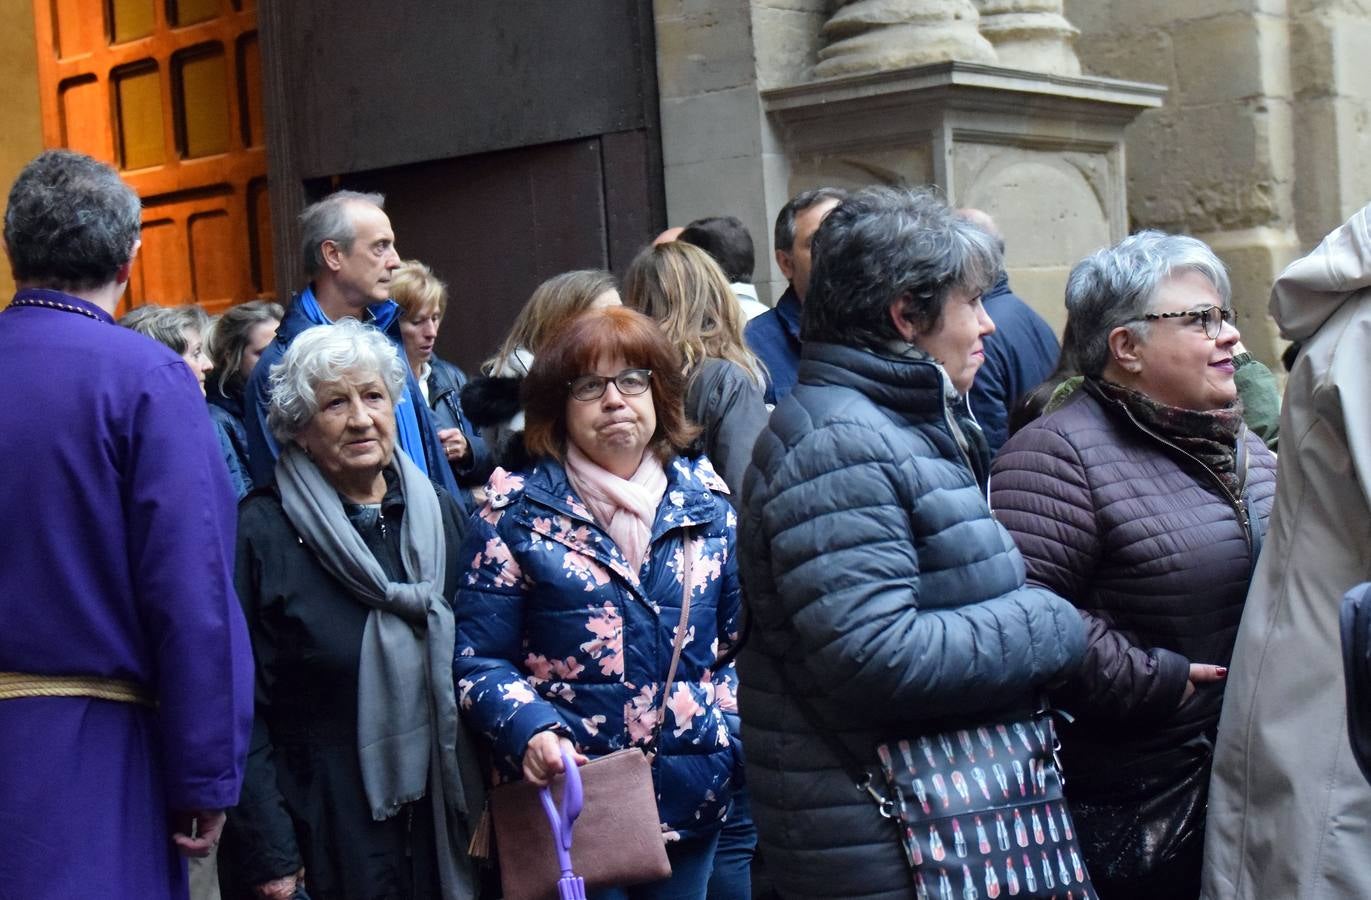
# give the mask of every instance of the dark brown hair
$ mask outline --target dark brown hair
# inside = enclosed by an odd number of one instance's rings
[[[570,380],[589,372],[602,360],[620,355],[630,367],[651,368],[651,394],[658,424],[648,447],[664,464],[687,448],[698,432],[685,416],[684,399],[687,385],[680,354],[650,318],[631,309],[617,307],[587,312],[568,323],[541,349],[521,387],[521,399],[525,413],[524,444],[531,455],[564,460],[567,440],[566,411]]]

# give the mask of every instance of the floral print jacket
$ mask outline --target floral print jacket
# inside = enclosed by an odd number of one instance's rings
[[[456,600],[457,636],[454,666],[461,711],[469,723],[489,739],[502,777],[519,778],[524,748],[534,733],[554,728],[569,735],[581,751],[594,757],[632,746],[648,748],[652,743],[683,599],[683,547],[690,545],[692,594],[686,639],[652,763],[659,811],[668,840],[707,834],[718,828],[741,774],[741,753],[727,727],[723,712],[735,712],[736,671],[731,664],[716,672],[716,660],[737,637],[740,597],[735,550],[736,517],[724,495],[728,490],[705,456],[693,459],[678,457],[666,465],[667,487],[654,523],[650,548],[640,572],[634,571],[573,490],[560,463],[542,459],[527,473],[513,474],[497,468],[487,487],[488,502],[475,516],[461,557],[468,563]]]

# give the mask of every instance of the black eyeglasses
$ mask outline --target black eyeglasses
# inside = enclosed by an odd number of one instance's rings
[[[641,395],[650,389],[651,369],[639,368],[629,368],[612,377],[590,374],[579,376],[568,382],[571,397],[579,401],[587,402],[600,399],[604,394],[609,383],[613,383],[620,394],[626,396]]]
[[[1234,309],[1230,307],[1220,307],[1211,305],[1196,309],[1162,313],[1150,313],[1143,315],[1140,319],[1149,320],[1156,320],[1188,317],[1197,322],[1201,323],[1207,337],[1211,339],[1218,339],[1222,329],[1222,323],[1235,324],[1236,316]]]

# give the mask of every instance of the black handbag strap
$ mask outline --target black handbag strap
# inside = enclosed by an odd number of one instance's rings
[[[824,726],[812,705],[804,699],[794,695],[793,701],[812,730],[829,746],[856,789],[870,798],[885,819],[894,819],[897,811],[895,802],[881,793],[875,786],[875,775],[832,731]]]

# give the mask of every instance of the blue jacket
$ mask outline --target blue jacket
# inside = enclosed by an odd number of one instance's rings
[[[1008,413],[1020,397],[1047,379],[1055,369],[1060,355],[1060,346],[1055,334],[1045,320],[1010,289],[1007,275],[1002,274],[996,284],[984,294],[983,303],[997,330],[983,340],[985,361],[977,375],[968,396],[971,410],[982,427],[993,457],[1008,437]]]
[[[472,450],[471,457],[465,466],[458,468],[454,462],[454,475],[461,485],[471,486],[484,484],[494,468],[490,452],[478,429],[471,422],[464,411],[461,400],[461,390],[468,380],[466,373],[459,367],[435,356],[430,358],[430,370],[427,378],[430,408],[435,427],[439,430],[457,428],[461,430]]]
[[[221,393],[219,380],[212,376],[205,386],[208,409],[236,496],[240,501],[253,489],[254,483],[249,469],[248,456],[247,434],[243,418],[243,397],[241,388],[226,396]]]
[[[802,305],[792,288],[787,288],[774,308],[752,319],[745,328],[745,339],[748,346],[765,364],[768,379],[764,399],[767,404],[774,405],[790,393],[795,386],[801,351],[801,327]]]
[[[274,469],[279,450],[267,424],[270,368],[279,362],[295,338],[304,331],[318,324],[307,315],[299,294],[290,304],[272,342],[263,351],[244,390],[245,428],[247,433],[250,473],[256,486],[264,486],[275,481]],[[397,442],[428,475],[433,483],[455,497],[460,497],[460,490],[448,464],[427,406],[416,381],[406,364],[407,390],[397,403],[412,403],[418,423],[418,447],[406,446],[404,430],[397,427]],[[380,328],[396,345],[404,360],[403,346],[399,331],[398,305],[388,300],[367,307],[366,323]]]
[[[456,598],[457,639],[454,668],[462,713],[492,744],[497,765],[507,777],[517,777],[528,740],[539,731],[563,728],[582,751],[593,757],[650,742],[682,605],[681,556],[684,538],[691,540],[693,593],[687,636],[653,767],[663,831],[688,837],[718,830],[741,771],[740,751],[725,725],[724,710],[732,709],[736,677],[732,665],[714,672],[719,649],[736,640],[740,600],[735,549],[736,517],[722,494],[726,489],[705,458],[678,458],[666,466],[668,486],[654,523],[650,550],[638,580],[619,551],[576,496],[561,465],[544,459],[523,475],[496,469],[487,487],[488,503],[474,519],[461,557],[471,561]]]
[[[740,556],[748,591],[751,633],[740,657],[743,730],[753,811],[769,870],[784,896],[908,900],[910,871],[890,823],[849,780],[836,755],[795,703],[803,699],[827,731],[874,768],[875,742],[987,721],[1032,709],[1038,688],[1070,672],[1084,651],[1084,627],[1072,604],[1045,589],[1025,585],[1025,564],[1008,533],[992,517],[984,496],[984,450],[977,454],[973,426],[950,400],[947,376],[933,362],[811,341],[805,345],[797,388],[777,408],[757,442],[745,484]]]

